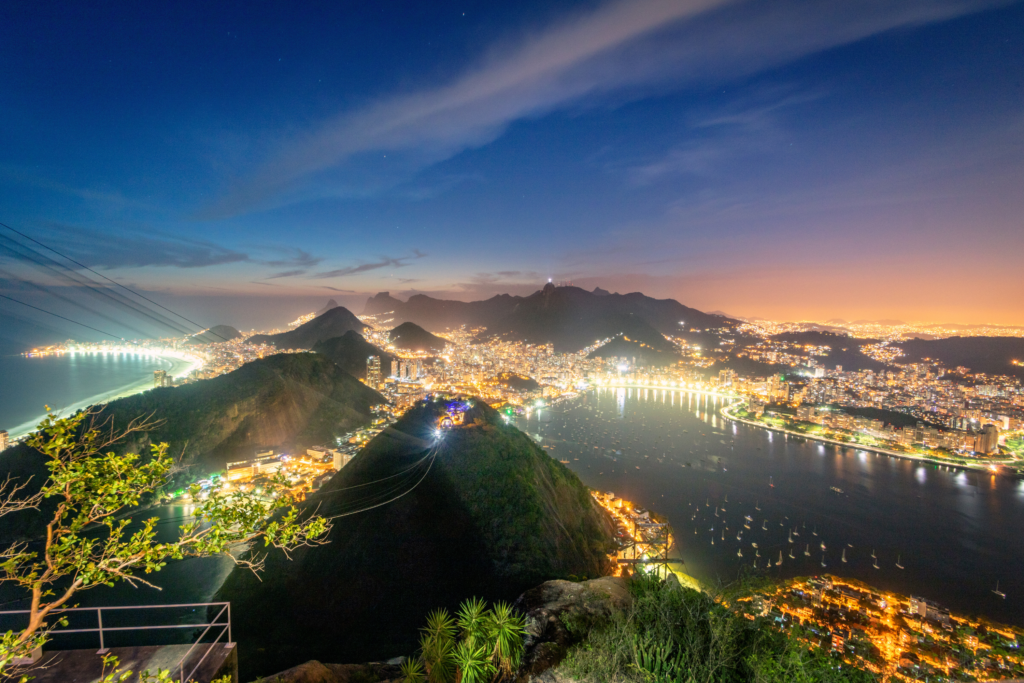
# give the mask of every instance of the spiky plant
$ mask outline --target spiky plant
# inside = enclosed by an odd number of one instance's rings
[[[490,620],[491,631],[490,640],[494,642],[491,654],[491,661],[503,678],[510,678],[519,666],[524,646],[524,637],[526,633],[525,618],[515,612],[509,603],[499,602],[491,609]]]
[[[486,603],[483,599],[474,597],[463,602],[457,614],[457,621],[461,638],[473,645],[482,645],[489,639],[491,628],[491,620]]]
[[[455,619],[444,609],[432,611],[428,616],[426,627],[422,629],[420,641],[421,657],[425,666],[428,683],[453,683],[455,676],[455,667],[452,659],[452,655],[455,648],[456,626]]]
[[[408,658],[401,664],[402,683],[424,683],[425,677],[423,666],[418,658]]]
[[[468,639],[460,642],[456,648],[452,657],[457,671],[456,683],[488,683],[496,671],[490,660],[490,653],[485,645],[474,645],[472,641]]]

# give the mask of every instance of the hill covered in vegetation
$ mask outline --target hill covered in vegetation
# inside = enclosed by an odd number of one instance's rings
[[[313,352],[324,355],[351,375],[360,379],[365,379],[367,371],[367,360],[369,356],[376,356],[380,358],[382,375],[386,376],[390,370],[391,361],[395,359],[394,355],[382,350],[366,341],[364,337],[353,329],[341,336],[318,342],[313,347]]]
[[[399,349],[429,353],[443,351],[445,344],[445,340],[432,334],[414,323],[406,322],[396,327],[389,332],[389,340]]]
[[[242,649],[243,679],[286,669],[309,659],[348,662],[387,658],[414,650],[424,614],[440,606],[454,607],[467,596],[512,600],[524,590],[546,579],[603,575],[609,568],[608,554],[614,548],[611,522],[573,472],[549,457],[526,436],[481,401],[466,410],[464,424],[435,435],[437,423],[451,403],[439,401],[418,403],[390,428],[375,437],[353,461],[306,502],[307,508],[336,518],[327,545],[299,550],[290,561],[271,553],[260,581],[245,569],[232,572],[217,598],[232,601],[235,636]]]
[[[346,308],[337,306],[327,310],[322,314],[290,331],[273,335],[256,335],[247,340],[253,344],[267,344],[282,349],[311,349],[317,342],[341,336],[350,331],[361,332],[368,327]]]

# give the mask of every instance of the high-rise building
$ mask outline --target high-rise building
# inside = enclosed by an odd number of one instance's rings
[[[168,376],[166,371],[162,370],[154,371],[154,387],[158,388],[163,387],[171,386],[170,380]]]
[[[390,377],[395,378],[400,377],[401,367],[401,361],[396,358],[391,361],[391,366]]]
[[[0,452],[6,449],[9,445],[9,435],[8,431],[4,430],[0,430]]]
[[[377,356],[368,356],[367,363],[366,384],[372,388],[377,389],[380,387],[381,377],[380,358]]]

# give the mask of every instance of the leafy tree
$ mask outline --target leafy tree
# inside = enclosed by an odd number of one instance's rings
[[[140,529],[130,530],[131,517],[125,515],[161,489],[175,466],[165,444],[153,445],[148,458],[135,453],[114,454],[109,447],[130,434],[151,429],[154,423],[135,419],[122,432],[92,420],[94,413],[80,412],[65,419],[50,413],[27,443],[46,457],[49,476],[36,493],[28,494],[28,482],[5,481],[0,486],[0,516],[29,509],[52,508],[40,551],[22,541],[0,551],[0,581],[14,583],[30,594],[29,623],[22,631],[7,631],[0,640],[0,678],[9,671],[15,658],[25,658],[46,642],[49,634],[60,622],[59,612],[80,591],[121,582],[158,588],[143,577],[163,568],[169,560],[224,555],[258,573],[266,554],[237,560],[230,550],[258,543],[287,552],[298,547],[324,543],[331,524],[319,515],[300,516],[283,478],[270,482],[260,494],[240,491],[203,493],[197,484],[189,490],[196,503],[192,521],[182,525],[177,539],[166,544],[156,541],[156,516],[143,521]]]

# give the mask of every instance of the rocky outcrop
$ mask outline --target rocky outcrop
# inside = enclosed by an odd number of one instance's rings
[[[573,640],[571,624],[581,625],[607,619],[614,613],[628,609],[633,601],[627,587],[627,579],[620,577],[604,577],[579,583],[563,580],[548,581],[524,593],[515,603],[515,607],[526,615],[527,633],[523,658],[517,679],[518,683],[533,683],[565,680],[551,669],[562,662]]]

